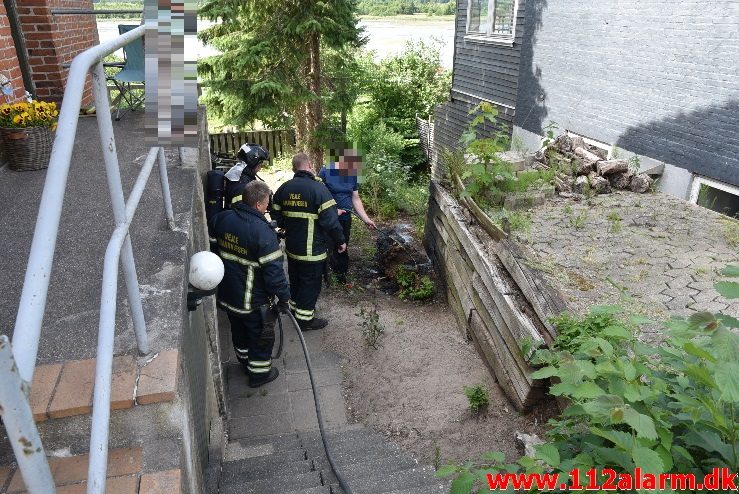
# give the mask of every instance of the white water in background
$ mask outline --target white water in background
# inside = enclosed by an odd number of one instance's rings
[[[442,41],[441,54],[442,65],[448,69],[452,69],[454,30],[454,21],[424,20],[408,20],[390,18],[361,20],[360,25],[365,28],[365,34],[368,38],[367,49],[375,51],[379,59],[401,52],[408,41],[417,41],[421,40],[428,43],[436,39]],[[133,21],[111,21],[102,19],[97,22],[100,41],[104,42],[118,36],[118,24],[137,23]],[[198,58],[218,53],[211,48],[204,46],[200,41],[193,37],[185,40],[185,54],[196,53]],[[212,24],[210,21],[198,20],[198,29],[202,29]],[[117,54],[122,57],[122,51]]]

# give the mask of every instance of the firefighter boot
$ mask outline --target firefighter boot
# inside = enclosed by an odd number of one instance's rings
[[[274,381],[279,376],[279,372],[277,368],[271,368],[269,372],[260,374],[254,373],[249,373],[249,387],[254,388],[259,387],[270,382]]]
[[[308,321],[298,320],[299,326],[302,331],[306,331],[315,330],[321,329],[327,326],[328,321],[325,319],[315,317]]]

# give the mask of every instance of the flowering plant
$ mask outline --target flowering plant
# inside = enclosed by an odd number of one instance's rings
[[[49,127],[55,131],[57,124],[57,118],[59,114],[55,103],[32,100],[31,101],[0,105],[0,127],[9,128],[18,128]]]

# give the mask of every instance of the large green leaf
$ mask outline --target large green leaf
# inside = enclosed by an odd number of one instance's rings
[[[555,446],[550,444],[544,444],[535,446],[536,453],[535,458],[539,459],[545,462],[548,466],[556,467],[560,465],[560,456],[559,452]]]
[[[730,445],[724,442],[716,432],[701,430],[692,430],[684,436],[684,440],[687,445],[700,448],[710,453],[718,453],[728,462],[732,462],[733,453]],[[673,445],[673,449],[677,448]]]
[[[586,382],[574,386],[575,388],[572,392],[572,396],[579,399],[584,398],[595,398],[604,395],[605,391],[596,384],[592,382]]]
[[[739,328],[739,320],[734,317],[723,314],[717,314],[716,317],[722,324],[730,328]]]
[[[559,371],[556,367],[549,366],[536,370],[529,376],[533,379],[543,379],[558,375]]]
[[[608,336],[627,339],[632,336],[628,330],[622,326],[608,326],[600,333],[604,336]]]
[[[722,281],[714,284],[714,288],[719,292],[719,294],[728,299],[734,299],[739,298],[739,283],[726,281]]]
[[[735,265],[728,265],[721,271],[721,275],[728,277],[739,277],[739,266]]]
[[[662,460],[657,452],[648,448],[639,446],[635,446],[632,452],[632,457],[636,466],[641,468],[646,473],[658,474],[664,472],[664,465]]]
[[[435,473],[436,476],[442,478],[447,477],[457,472],[457,468],[459,468],[455,465],[447,465],[440,467]]]
[[[647,439],[657,439],[658,437],[655,428],[654,422],[651,417],[638,412],[632,408],[627,408],[624,412],[624,421],[636,431],[637,437],[641,437]]]
[[[590,427],[590,431],[594,434],[608,440],[621,449],[627,451],[631,451],[634,446],[634,440],[632,435],[623,431],[613,430],[605,430],[594,427]]]
[[[454,479],[451,485],[450,494],[469,494],[471,491],[475,480],[475,476],[469,472],[465,472],[455,479]]]
[[[683,345],[683,349],[689,354],[711,362],[716,362],[715,357],[705,350],[699,347],[693,342],[689,342]]]
[[[491,462],[497,464],[503,463],[505,460],[505,456],[503,452],[497,451],[492,451],[490,452],[482,453],[481,457],[483,460]]]
[[[721,399],[727,402],[734,403],[739,403],[739,364],[732,362],[721,362],[716,365],[714,377],[717,385],[721,393]]]
[[[733,362],[739,362],[739,335],[724,327],[719,327],[714,333],[712,337],[713,345],[718,360]]]

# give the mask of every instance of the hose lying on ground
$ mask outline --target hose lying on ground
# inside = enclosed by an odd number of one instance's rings
[[[337,467],[330,452],[330,448],[326,438],[324,423],[320,408],[320,403],[318,393],[312,371],[308,349],[301,330],[297,321],[289,311],[287,315],[292,322],[300,340],[304,355],[307,367],[312,390],[321,438],[329,464],[337,479],[340,486],[345,494],[354,494],[346,481],[346,480]]]

